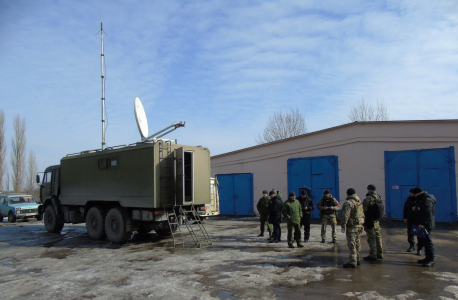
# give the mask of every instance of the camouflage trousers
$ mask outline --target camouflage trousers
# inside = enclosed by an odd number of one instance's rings
[[[265,229],[265,225],[267,225],[268,232],[271,233],[273,231],[273,227],[272,224],[269,223],[269,215],[267,214],[260,214],[260,221],[261,223],[260,228],[261,234],[263,234]]]
[[[337,221],[335,213],[330,215],[322,215],[321,218],[321,237],[322,239],[326,239],[326,229],[328,222],[331,226],[332,230],[332,238],[335,239],[337,238],[337,234],[336,229]]]
[[[297,244],[298,245],[302,245],[301,236],[301,228],[300,224],[292,223],[288,222],[287,225],[287,231],[288,229],[287,237],[288,245],[293,245],[294,242],[295,240]],[[294,231],[294,240],[293,239],[293,229]]]
[[[375,221],[374,223],[374,227],[366,230],[367,235],[368,239],[367,239],[370,249],[369,255],[374,258],[378,256],[383,256],[382,242],[380,232],[380,226],[379,221]]]
[[[360,259],[361,246],[360,241],[360,236],[362,232],[363,228],[356,229],[353,231],[347,229],[346,234],[347,244],[349,249],[350,255],[349,254],[350,263],[356,266]]]

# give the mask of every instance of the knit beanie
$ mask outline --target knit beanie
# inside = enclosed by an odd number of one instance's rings
[[[290,192],[289,194],[289,198],[290,197],[296,196],[295,192]]]
[[[349,188],[346,193],[348,194],[346,195],[351,195],[356,194],[356,193],[355,189],[351,188]]]
[[[305,189],[304,189],[302,190],[301,191],[301,195],[305,195],[304,196],[307,194]]]
[[[376,190],[376,186],[372,184],[370,184],[367,186],[367,190],[370,190],[375,191]]]

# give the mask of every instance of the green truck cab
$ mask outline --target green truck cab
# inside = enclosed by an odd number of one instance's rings
[[[169,140],[155,140],[99,150],[87,151],[68,155],[61,159],[60,165],[51,166],[46,169],[42,178],[37,174],[37,181],[40,185],[40,213],[44,213],[44,224],[47,231],[56,233],[61,231],[65,223],[86,223],[88,235],[95,239],[102,239],[106,237],[113,242],[122,243],[129,239],[133,231],[146,232],[154,230],[160,235],[170,235],[171,228],[168,212],[175,212],[178,217],[178,207],[195,209],[198,215],[207,216],[207,210],[211,202],[210,177],[210,152],[207,148],[174,144]]]

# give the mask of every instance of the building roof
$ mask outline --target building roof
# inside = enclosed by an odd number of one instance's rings
[[[304,134],[293,137],[280,140],[268,143],[253,146],[245,148],[216,155],[210,158],[217,158],[245,151],[254,149],[268,146],[288,141],[305,137],[319,134],[335,130],[346,127],[351,127],[364,125],[369,124],[373,125],[380,124],[380,125],[387,124],[395,124],[400,123],[398,124],[415,123],[458,123],[458,119],[439,119],[435,120],[407,120],[385,121],[374,121],[354,122],[336,126]]]

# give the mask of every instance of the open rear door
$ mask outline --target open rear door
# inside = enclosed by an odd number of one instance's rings
[[[176,200],[176,205],[183,205],[184,203],[185,196],[184,183],[185,178],[184,169],[184,149],[182,146],[181,148],[175,149],[175,176],[176,182],[175,186]]]

